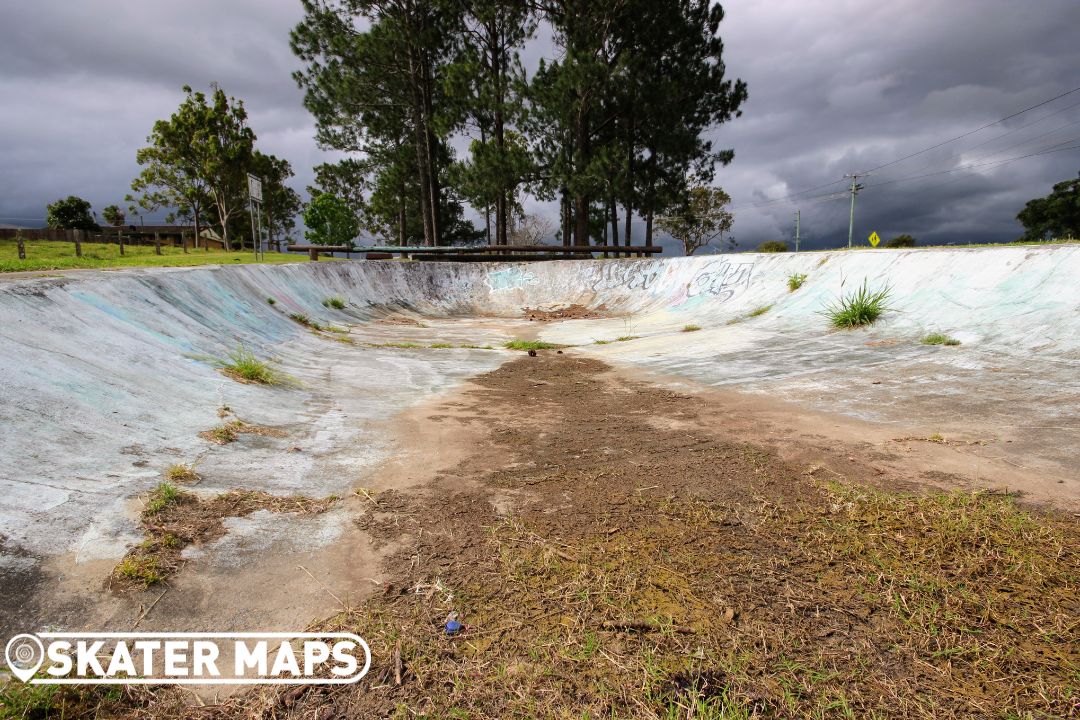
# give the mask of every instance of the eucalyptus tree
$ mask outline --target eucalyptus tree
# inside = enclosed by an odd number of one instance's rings
[[[199,234],[199,222],[204,206],[212,210],[221,229],[221,237],[226,250],[230,249],[229,222],[245,210],[244,189],[254,150],[255,134],[247,125],[247,114],[242,102],[226,95],[223,90],[215,86],[211,98],[185,85],[186,97],[170,118],[156,122],[148,139],[149,146],[137,151],[136,160],[144,169],[132,184],[133,190],[142,196],[134,202],[147,209],[166,206],[181,208],[184,213],[190,212],[196,224],[196,238]]]

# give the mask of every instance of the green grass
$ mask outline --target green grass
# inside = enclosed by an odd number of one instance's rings
[[[807,274],[793,273],[787,277],[787,285],[790,293],[799,289],[804,283],[807,278]]]
[[[631,335],[625,335],[616,338],[612,340],[595,340],[594,344],[600,345],[604,345],[613,343],[618,342],[624,342],[639,339],[639,336]]]
[[[887,302],[892,289],[888,286],[878,290],[870,290],[865,280],[862,285],[856,292],[842,296],[834,303],[825,308],[824,313],[835,328],[848,329],[872,324],[888,309]]]
[[[504,344],[505,349],[518,350],[536,350],[557,349],[559,345],[541,341],[531,340],[525,340],[515,339]]]
[[[125,557],[117,566],[115,572],[122,577],[140,583],[146,588],[164,580],[165,576],[161,570],[155,558],[143,555]]]
[[[187,464],[180,463],[171,465],[166,469],[164,474],[168,482],[173,483],[190,483],[197,482],[201,479],[200,475],[196,472],[193,466]]]
[[[757,317],[762,315],[768,312],[774,306],[770,305],[766,305],[758,308],[752,311],[748,315],[748,317]]]
[[[687,324],[682,328],[682,332],[692,332],[699,331],[703,328],[701,326],[694,324]]]
[[[86,268],[95,269],[130,267],[193,266],[211,264],[256,264],[253,252],[247,251],[208,251],[191,249],[186,255],[181,248],[162,247],[162,256],[156,255],[153,247],[126,245],[124,257],[119,256],[119,246],[114,244],[82,243],[83,258],[75,257],[74,243],[33,240],[25,241],[27,260],[18,260],[17,242],[13,239],[2,239],[0,243],[0,272],[11,272]],[[296,254],[266,253],[264,260],[259,260],[258,264],[275,264],[301,262],[307,261],[306,257]]]
[[[928,345],[936,345],[957,346],[961,344],[960,341],[947,335],[940,333],[931,333],[921,339],[921,343]]]
[[[235,351],[228,354],[228,362],[221,363],[222,372],[242,382],[267,385],[272,385],[280,382],[280,376],[267,363],[259,359],[252,353],[241,346]]]
[[[150,494],[145,511],[148,514],[154,514],[162,510],[179,499],[180,493],[176,486],[168,482],[163,482],[154,489]]]
[[[347,306],[346,300],[338,296],[325,299],[322,303],[324,307],[341,310]]]
[[[289,316],[290,319],[299,324],[309,327],[312,325],[311,319],[306,315],[302,313],[290,313]]]
[[[267,303],[272,306],[276,304],[276,300],[274,298],[270,297],[268,298],[267,299]]]

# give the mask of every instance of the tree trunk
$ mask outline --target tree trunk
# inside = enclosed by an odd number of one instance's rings
[[[618,245],[618,220],[616,199],[615,196],[614,189],[612,186],[611,194],[609,200],[610,219],[611,229],[611,240],[610,244],[614,245]]]
[[[125,255],[125,250],[122,232],[122,230],[118,230],[118,235],[119,253],[120,257]]]
[[[651,207],[647,210],[646,217],[646,223],[645,246],[648,247],[652,247],[653,243],[652,241],[653,237],[653,210]]]

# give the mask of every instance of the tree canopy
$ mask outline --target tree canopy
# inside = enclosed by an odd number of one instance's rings
[[[1069,237],[1080,237],[1080,173],[1078,178],[1061,182],[1054,185],[1052,191],[1047,197],[1030,200],[1016,217],[1026,230],[1023,239],[1031,241]]]
[[[59,199],[53,203],[47,205],[46,220],[47,227],[61,229],[76,229],[98,231],[100,227],[93,217],[91,202],[76,196],[72,195],[65,198]]]
[[[447,244],[478,235],[461,215],[464,201],[485,218],[489,240],[506,243],[522,190],[560,202],[559,235],[564,243],[631,242],[633,215],[645,219],[644,244],[651,244],[654,218],[687,203],[691,187],[711,184],[716,167],[730,162],[734,151],[714,147],[706,132],[738,115],[748,93],[744,82],[727,78],[719,29],[724,10],[709,0],[442,0],[420,3],[403,0],[302,0],[304,17],[291,33],[292,49],[306,65],[294,76],[316,121],[317,139],[323,147],[346,153],[346,160],[319,168],[316,191],[332,192],[348,202],[368,232],[403,243]],[[520,59],[521,51],[540,27],[553,38],[556,51],[529,76]],[[458,160],[450,140],[463,135],[469,139],[467,156]]]
[[[314,244],[325,245],[340,245],[351,246],[360,228],[356,217],[345,202],[331,194],[325,193],[314,196],[305,209],[303,217],[306,226],[305,237]]]
[[[723,234],[731,230],[734,219],[733,214],[725,207],[731,200],[730,196],[720,188],[697,186],[689,190],[685,203],[677,207],[673,213],[659,217],[658,227],[682,243],[686,256],[718,239],[722,240]]]

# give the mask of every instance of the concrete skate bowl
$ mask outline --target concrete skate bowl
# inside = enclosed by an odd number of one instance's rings
[[[197,463],[203,481],[194,490],[207,496],[240,487],[278,495],[343,496],[370,484],[400,449],[398,416],[522,354],[502,347],[511,339],[537,339],[565,347],[564,352],[598,358],[643,381],[761,400],[764,411],[867,446],[905,438],[957,438],[941,459],[941,474],[1023,485],[1033,499],[1076,509],[1080,460],[1080,247],[1051,247],[715,256],[685,259],[483,264],[361,262],[71,273],[0,281],[0,425],[0,604],[9,608],[0,626],[15,632],[15,617],[70,624],[123,625],[119,601],[103,601],[102,578],[141,539],[138,505],[171,463]],[[345,507],[312,517],[257,512],[228,522],[225,536],[190,556],[208,569],[183,580],[191,616],[213,617],[221,584],[255,561],[261,576],[247,586],[247,611],[283,624],[311,619],[309,599],[323,591],[304,577],[297,591],[297,560],[341,542],[349,515]],[[836,332],[822,313],[827,305],[863,284],[890,290],[886,314],[869,328]],[[241,347],[268,362],[290,381],[271,387],[236,382],[221,374],[219,361]],[[247,435],[225,448],[198,436],[222,423],[223,414],[276,433]],[[347,560],[361,581],[372,557],[361,547]],[[194,625],[245,628],[243,612]],[[928,346],[919,339],[938,331],[961,341],[959,346]],[[454,438],[432,437],[429,453],[451,452]],[[806,275],[801,288],[789,290],[788,277]],[[570,320],[555,311],[576,306]]]

